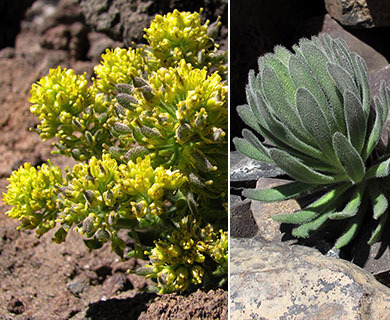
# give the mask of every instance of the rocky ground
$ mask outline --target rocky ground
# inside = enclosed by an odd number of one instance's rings
[[[291,235],[291,226],[273,221],[272,216],[278,213],[299,210],[302,203],[292,200],[275,203],[262,203],[241,198],[242,188],[256,188],[263,189],[286,183],[289,178],[279,169],[271,165],[250,160],[233,150],[231,154],[231,167],[230,254],[231,258],[230,271],[230,314],[233,319],[372,319],[390,319],[390,236],[388,227],[383,240],[370,248],[366,243],[369,236],[362,231],[359,238],[339,252],[331,250],[334,239],[330,238],[332,233],[325,229],[316,237],[304,241],[295,239]],[[244,126],[235,111],[235,106],[245,103],[245,88],[249,69],[257,69],[257,57],[271,51],[276,44],[281,44],[289,48],[301,37],[310,37],[326,32],[332,36],[343,38],[351,49],[361,55],[368,64],[372,94],[378,91],[380,81],[385,80],[390,85],[390,54],[386,41],[390,32],[389,1],[343,1],[335,0],[313,1],[262,1],[261,6],[255,1],[244,7],[239,0],[231,0],[230,5],[233,13],[231,23],[231,42],[240,45],[231,47],[231,99],[231,137],[240,136]]]
[[[227,319],[227,291],[220,289],[207,292],[199,290],[193,293],[184,295],[171,294],[162,296],[148,292],[149,282],[143,278],[127,272],[140,266],[144,262],[133,259],[122,261],[106,246],[90,254],[78,234],[71,234],[64,244],[58,245],[50,241],[52,234],[48,234],[38,239],[33,232],[15,230],[19,223],[2,214],[9,208],[0,199],[0,320],[53,319]],[[27,0],[23,1],[5,1],[1,2],[0,58],[0,194],[6,190],[7,178],[12,171],[27,161],[38,166],[48,159],[63,168],[73,162],[67,158],[51,155],[51,141],[42,142],[39,136],[29,130],[38,124],[38,119],[30,113],[28,100],[31,84],[47,73],[50,68],[58,66],[72,68],[78,73],[86,72],[91,76],[93,66],[98,63],[100,55],[106,47],[122,46],[141,37],[135,31],[142,32],[156,13],[168,12],[174,8],[175,1],[165,1],[163,7],[159,1],[133,1],[131,6],[124,6],[128,1]],[[215,13],[223,17],[225,24],[222,34],[227,45],[227,7],[225,1],[204,1],[196,8],[188,8],[189,1],[181,1],[179,9],[197,10],[201,5],[212,20]],[[95,26],[97,20],[101,25]],[[115,29],[118,33],[109,32]]]

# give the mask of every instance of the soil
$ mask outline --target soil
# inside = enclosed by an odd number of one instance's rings
[[[58,245],[51,241],[52,231],[38,239],[33,231],[16,231],[19,222],[9,218],[4,214],[9,208],[0,199],[0,320],[57,319],[227,319],[227,291],[220,289],[207,292],[199,290],[193,293],[184,295],[172,294],[162,296],[148,291],[151,282],[129,272],[146,262],[133,259],[122,261],[106,246],[90,253],[78,234],[70,233],[65,243]],[[42,142],[39,135],[29,130],[38,124],[38,119],[28,111],[30,106],[28,100],[31,84],[47,73],[50,68],[59,65],[73,69],[78,73],[92,74],[92,67],[97,64],[98,55],[85,54],[86,47],[93,48],[93,42],[85,46],[85,41],[101,41],[105,38],[105,43],[116,44],[104,35],[91,32],[78,15],[73,13],[69,16],[77,17],[77,21],[68,21],[62,25],[58,21],[50,26],[46,22],[45,29],[38,30],[27,20],[21,23],[21,28],[15,39],[15,46],[0,49],[0,194],[6,191],[7,179],[11,172],[27,161],[36,166],[42,164],[50,158],[54,164],[64,168],[73,164],[72,160],[64,157],[51,155],[52,141]]]

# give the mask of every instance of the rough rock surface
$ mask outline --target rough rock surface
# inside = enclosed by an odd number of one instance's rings
[[[342,24],[342,25],[347,26],[367,28],[389,26],[390,24],[390,2],[386,0],[378,0],[374,1],[366,0],[325,0],[326,8],[330,15]]]
[[[335,38],[341,38],[345,40],[350,50],[360,55],[365,61],[367,65],[370,74],[379,70],[388,65],[387,59],[373,48],[368,45],[360,40],[356,37],[344,29],[333,19],[329,15],[325,15],[323,21],[323,25],[320,33],[327,33]]]
[[[294,199],[282,201],[276,202],[269,202],[269,203],[251,200],[251,211],[259,229],[259,235],[264,239],[270,241],[279,241],[283,239],[283,235],[280,229],[280,223],[272,219],[272,215],[273,216],[280,213],[287,213],[296,211],[301,209],[299,203]],[[260,178],[257,183],[256,189],[266,189],[275,187],[290,182],[287,180],[281,179],[265,178]]]
[[[230,181],[234,183],[240,183],[253,181],[257,181],[261,177],[275,177],[285,174],[281,169],[274,165],[259,161],[254,160],[247,157],[236,151],[230,152]]]
[[[268,243],[258,237],[250,239],[231,239],[230,314],[231,319],[260,319],[265,320],[284,319],[307,320],[311,319],[336,320],[364,319],[377,320],[390,319],[390,289],[377,282],[371,275],[347,261],[324,256],[314,249],[300,246],[288,246],[284,244]]]
[[[219,289],[217,290],[211,290],[206,293],[199,290],[186,296],[182,296],[175,294],[169,294],[156,298],[149,309],[139,317],[139,320],[153,320],[157,319],[166,320],[179,320],[206,319],[210,320],[217,319],[226,320],[228,319],[227,306],[227,291]],[[196,304],[197,308],[192,307]]]
[[[230,206],[230,231],[229,236],[234,237],[249,238],[254,236],[258,231],[259,227],[257,225],[252,213],[251,208],[251,200],[247,199],[243,201],[238,201]]]
[[[171,11],[175,9],[190,11],[199,11],[200,8],[204,8],[204,16],[212,22],[216,20],[218,16],[221,16],[221,21],[223,25],[221,32],[221,38],[225,38],[225,49],[227,49],[227,22],[228,8],[226,0],[178,1],[173,0],[167,1],[152,1],[138,0],[130,2],[126,0],[101,0],[97,1],[91,0],[79,0],[81,9],[88,22],[96,31],[106,33],[115,40],[123,41],[126,46],[131,44],[133,41],[138,42],[143,41],[143,29],[147,27],[156,13],[163,14]]]

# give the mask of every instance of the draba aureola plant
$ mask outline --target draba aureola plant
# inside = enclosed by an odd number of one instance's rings
[[[335,248],[341,248],[347,245],[357,234],[365,218],[370,215],[378,222],[367,243],[372,244],[380,239],[388,217],[390,158],[389,149],[378,147],[388,113],[389,91],[382,82],[379,97],[374,97],[374,107],[370,106],[370,92],[366,64],[362,58],[349,50],[343,40],[333,39],[326,34],[318,38],[301,39],[299,45],[293,46],[294,54],[281,46],[275,47],[274,53],[259,57],[259,72],[257,76],[253,70],[249,72],[249,82],[246,89],[248,104],[237,107],[239,115],[252,129],[266,138],[269,144],[263,143],[251,131],[243,129],[243,138],[235,138],[234,142],[238,150],[251,158],[276,164],[296,181],[278,187],[265,190],[246,189],[243,194],[249,198],[261,201],[277,201],[290,198],[294,198],[321,190],[323,195],[299,211],[292,213],[285,213],[274,216],[275,221],[300,225],[292,231],[294,236],[305,238],[331,220],[345,220],[345,230],[336,236]]]
[[[107,50],[102,56],[102,62],[94,68],[95,76],[90,84],[85,74],[79,76],[71,69],[55,68],[31,87],[31,112],[38,116],[41,122],[36,129],[43,140],[55,138],[56,153],[72,157],[79,163],[63,172],[50,162],[36,168],[27,163],[13,173],[9,179],[8,191],[3,196],[4,202],[12,206],[7,215],[22,221],[19,228],[34,229],[39,236],[55,228],[53,240],[58,243],[65,241],[68,232],[73,229],[85,237],[84,243],[91,249],[98,249],[107,241],[118,255],[145,259],[150,262],[136,272],[156,281],[160,293],[190,290],[196,286],[222,286],[227,280],[227,155],[228,99],[226,53],[219,50],[212,37],[221,23],[202,24],[198,13],[175,11],[164,16],[158,15],[145,32],[148,43],[135,48]],[[123,228],[134,242],[133,251],[126,250]]]

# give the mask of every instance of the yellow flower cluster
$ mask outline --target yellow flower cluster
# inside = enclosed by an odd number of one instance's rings
[[[145,62],[143,50],[141,49],[131,49],[116,48],[114,49],[107,49],[105,54],[101,55],[103,60],[99,65],[95,66],[94,71],[97,77],[94,82],[99,91],[107,94],[114,89],[114,84],[123,83],[131,84],[134,77],[141,77],[143,73],[148,70]]]
[[[180,126],[186,124],[190,125],[191,131],[196,132],[205,143],[215,143],[216,141],[214,132],[218,129],[221,130],[220,138],[225,137],[228,124],[228,88],[219,75],[215,73],[208,75],[207,70],[194,68],[191,64],[185,62],[185,60],[181,60],[177,67],[165,68],[161,68],[150,77],[149,82],[154,90],[155,97],[149,102],[162,108],[169,105],[169,109],[174,111],[177,120],[176,129]],[[180,144],[182,138],[176,135],[177,140]]]
[[[227,268],[227,233],[220,231],[220,237],[209,224],[202,229],[198,220],[186,216],[180,222],[178,228],[163,240],[155,241],[155,246],[150,252],[146,252],[149,256],[151,264],[146,267],[148,277],[152,277],[157,279],[159,288],[161,293],[176,291],[185,291],[191,284],[198,285],[202,283],[205,270],[202,266],[206,259],[212,259],[218,263],[225,259]]]
[[[9,205],[13,206],[12,209],[6,212],[7,216],[23,221],[19,228],[36,229],[37,234],[41,235],[54,227],[55,223],[57,209],[56,206],[56,192],[57,186],[63,182],[60,168],[53,166],[49,161],[49,165],[44,164],[40,167],[36,168],[26,163],[16,171],[8,178],[9,184],[7,187],[8,191],[3,194],[3,201]]]
[[[217,174],[225,174],[215,166],[218,162],[212,159],[218,154],[227,153],[227,140],[226,133],[228,125],[228,88],[217,73],[208,75],[206,69],[200,70],[181,60],[176,67],[162,68],[153,73],[143,87],[131,89],[136,103],[133,108],[127,108],[125,115],[113,116],[106,124],[114,131],[122,131],[121,140],[123,146],[127,145],[129,149],[134,143],[145,147],[153,154],[155,163],[173,165],[181,169],[185,174],[194,173],[199,176],[198,171],[212,173],[213,177],[205,179],[211,183]],[[146,96],[143,91],[146,86],[150,88],[151,96]],[[217,192],[224,192],[226,185],[219,185],[224,189]]]
[[[142,258],[150,255],[149,277],[157,279],[162,292],[183,291],[193,285],[200,285],[206,272],[208,280],[220,267],[222,275],[227,265],[227,235],[224,231],[214,232],[209,220],[227,230],[226,212],[222,204],[227,198],[227,167],[228,89],[224,81],[226,74],[226,55],[217,53],[217,46],[210,34],[219,23],[210,26],[208,21],[202,25],[199,14],[175,11],[164,16],[158,15],[145,32],[149,45],[143,45],[138,48],[106,50],[101,63],[94,68],[95,75],[90,86],[85,74],[77,76],[72,69],[52,68],[48,74],[31,87],[31,111],[42,120],[37,130],[44,140],[57,136],[57,152],[71,157],[80,162],[71,169],[67,168],[63,179],[60,169],[49,164],[36,169],[27,163],[12,174],[4,201],[13,207],[7,214],[22,221],[20,228],[36,229],[39,236],[60,224],[53,240],[59,243],[64,241],[69,230],[73,228],[87,238],[83,241],[91,249],[96,249],[109,240],[113,250],[122,256],[125,243],[117,234],[120,229],[128,229],[135,242],[134,256]],[[151,247],[152,241],[157,239],[155,247]]]
[[[173,194],[186,181],[185,177],[176,171],[172,171],[159,167],[155,169],[151,166],[150,157],[138,158],[136,162],[130,161],[126,164],[119,165],[109,154],[104,154],[101,160],[94,157],[87,163],[75,165],[72,171],[67,174],[63,189],[63,196],[60,204],[62,211],[59,215],[58,220],[64,226],[65,232],[73,224],[78,225],[77,231],[90,237],[96,233],[99,229],[104,231],[108,238],[117,228],[116,223],[120,218],[129,219],[143,219],[147,214],[158,215],[164,213],[164,201],[169,193]]]
[[[80,75],[76,75],[72,69],[63,69],[63,71],[60,66],[55,69],[50,69],[49,75],[44,77],[32,86],[31,95],[29,101],[33,104],[30,108],[31,112],[39,117],[42,121],[38,128],[41,136],[43,140],[49,139],[58,136],[59,132],[58,128],[62,125],[71,126],[73,117],[78,115],[90,103],[91,95],[91,91],[88,86],[88,82],[86,78],[86,74]]]
[[[214,49],[218,47],[208,33],[209,25],[209,21],[202,25],[199,13],[181,12],[175,10],[165,16],[157,15],[151,24],[149,28],[145,29],[145,38],[148,42],[152,50],[153,56],[157,58],[159,66],[173,66],[183,59],[194,66],[202,68],[204,66],[210,67],[212,63],[208,61],[204,58]]]

